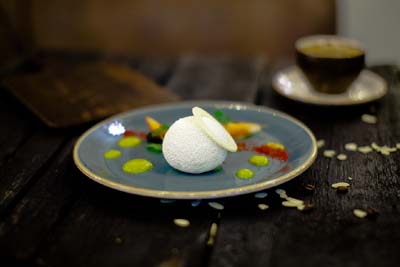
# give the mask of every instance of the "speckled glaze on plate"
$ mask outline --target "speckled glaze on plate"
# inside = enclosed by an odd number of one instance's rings
[[[315,137],[307,127],[295,119],[283,113],[267,108],[244,103],[213,101],[198,101],[154,106],[135,110],[112,117],[94,126],[82,135],[75,145],[73,155],[75,164],[89,178],[103,185],[122,191],[138,195],[161,198],[182,199],[194,199],[215,198],[239,195],[253,192],[276,186],[292,179],[302,173],[314,162],[317,152]],[[272,141],[279,142],[286,146],[290,159],[286,162],[272,159],[267,167],[256,167],[248,163],[249,157],[256,153],[248,151],[229,153],[220,170],[195,175],[183,173],[175,170],[169,166],[161,154],[155,154],[146,150],[146,142],[134,148],[118,148],[118,141],[121,137],[110,135],[107,130],[108,125],[118,119],[128,129],[139,131],[148,131],[144,116],[151,116],[163,123],[171,124],[179,118],[191,115],[192,106],[200,106],[212,114],[216,109],[221,110],[235,121],[249,121],[263,124],[263,131],[246,140],[257,145]],[[140,174],[128,174],[122,171],[122,164],[131,158],[146,158],[154,164],[154,168],[150,171]],[[238,179],[235,175],[236,171],[242,168],[251,168],[255,174],[254,178],[247,180]],[[121,150],[122,154],[120,158],[112,160],[106,160],[102,154],[111,149]]]
[[[362,104],[377,100],[386,95],[387,91],[387,85],[385,80],[377,74],[371,71],[365,69],[360,73],[359,77],[355,80],[347,91],[341,94],[327,94],[316,91],[311,85],[300,69],[296,66],[291,66],[276,73],[273,78],[272,83],[274,90],[279,94],[290,99],[310,104],[334,106],[345,106]]]

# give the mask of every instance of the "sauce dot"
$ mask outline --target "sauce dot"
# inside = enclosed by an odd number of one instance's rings
[[[262,155],[255,155],[251,157],[250,156],[249,163],[250,163],[256,166],[267,166],[269,163],[269,161],[267,157]]]
[[[128,161],[124,164],[122,168],[124,172],[132,174],[138,174],[146,172],[152,169],[153,168],[153,164],[149,161],[145,159],[137,158],[139,159],[133,159]]]
[[[104,157],[107,159],[115,159],[120,157],[121,156],[121,152],[119,150],[115,150],[111,149],[113,150],[108,150],[108,151],[104,153]]]
[[[252,170],[244,168],[245,169],[241,169],[236,172],[236,176],[240,179],[252,179],[250,178],[254,177],[254,172]]]
[[[141,142],[141,141],[138,137],[134,136],[126,136],[128,137],[124,137],[119,140],[119,146],[122,147],[134,147],[140,144]]]

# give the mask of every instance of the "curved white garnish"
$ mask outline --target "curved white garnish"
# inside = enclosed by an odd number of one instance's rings
[[[198,107],[193,107],[192,112],[196,121],[198,125],[212,140],[220,146],[227,150],[231,152],[237,152],[237,147],[236,143],[232,137],[220,123],[212,116],[204,110]]]

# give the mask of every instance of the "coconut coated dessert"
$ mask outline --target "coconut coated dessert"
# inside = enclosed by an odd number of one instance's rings
[[[162,146],[163,155],[166,160],[171,166],[179,171],[196,174],[210,171],[221,165],[226,158],[228,152],[235,152],[237,149],[236,143],[231,136],[219,122],[212,117],[209,113],[198,107],[192,109],[193,115],[179,119],[171,125],[165,135]]]

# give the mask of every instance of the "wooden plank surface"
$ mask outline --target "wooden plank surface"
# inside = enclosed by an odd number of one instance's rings
[[[320,152],[314,165],[297,179],[279,187],[287,191],[288,195],[311,202],[316,207],[308,213],[282,207],[281,201],[273,189],[267,191],[269,195],[267,199],[263,201],[272,207],[264,212],[256,209],[256,203],[261,201],[254,199],[229,199],[222,217],[220,229],[212,256],[210,266],[299,266],[376,266],[396,266],[400,260],[400,256],[397,252],[400,244],[400,230],[397,226],[400,218],[398,207],[400,184],[398,164],[400,157],[399,152],[387,157],[374,152],[367,155],[356,152],[345,151],[343,145],[348,142],[355,142],[361,145],[367,145],[373,142],[392,146],[400,140],[400,123],[397,110],[400,110],[400,82],[399,69],[384,67],[375,69],[388,80],[390,85],[390,94],[377,104],[344,109],[307,106],[286,100],[272,92],[267,77],[266,82],[261,84],[263,98],[261,102],[271,107],[280,109],[304,121],[314,132],[317,137],[326,139],[326,149],[330,148],[348,154],[348,160],[343,162],[322,157]],[[380,213],[376,220],[358,219],[351,212],[356,208],[366,209],[368,207],[376,208]],[[378,121],[377,125],[368,125],[360,120],[362,113],[371,113],[371,109],[376,111]],[[339,193],[331,187],[331,183],[347,180],[352,186],[347,193]],[[313,184],[317,188],[312,194],[303,188],[303,184]],[[349,175],[354,180],[348,181]]]
[[[349,160],[343,162],[319,156],[315,164],[304,174],[281,187],[291,196],[309,201],[315,205],[314,210],[304,213],[282,207],[280,198],[270,189],[266,199],[257,200],[252,195],[222,199],[225,209],[222,213],[212,209],[204,202],[194,209],[188,200],[165,204],[157,200],[130,195],[106,188],[89,180],[74,167],[71,156],[71,149],[75,139],[86,127],[62,131],[50,131],[13,100],[12,96],[3,92],[0,102],[4,104],[0,117],[0,122],[8,123],[11,127],[0,133],[0,156],[0,266],[181,266],[299,266],[396,266],[399,261],[397,250],[400,240],[398,201],[400,186],[398,163],[400,158],[398,153],[387,157],[373,153],[366,155],[348,151]],[[377,104],[345,109],[318,108],[291,102],[271,92],[268,67],[263,59],[201,58],[190,56],[176,61],[138,61],[130,64],[186,99],[228,99],[254,102],[282,110],[304,121],[318,137],[326,140],[326,148],[343,151],[343,144],[352,141],[362,144],[373,142],[391,145],[400,141],[400,124],[398,112],[400,104],[399,69],[388,67],[375,68],[390,82],[390,95]],[[375,207],[380,213],[376,220],[357,219],[352,214],[353,208]],[[350,190],[343,195],[330,188],[331,183],[345,179],[348,175],[353,177]],[[368,125],[360,121],[361,114],[372,111],[379,117],[377,125]],[[207,245],[209,227],[214,222],[219,225],[214,247]],[[171,222],[179,216],[191,220],[190,228],[179,228]],[[257,208],[259,202],[270,204],[270,209],[262,211]],[[316,186],[315,192],[306,191],[302,184],[312,184]]]
[[[199,207],[193,208],[190,201],[182,201],[165,205],[158,200],[134,196],[108,189],[89,180],[73,166],[70,153],[72,144],[71,137],[80,133],[78,128],[66,140],[70,140],[30,185],[30,189],[19,196],[18,202],[7,206],[4,219],[0,220],[0,259],[10,263],[15,262],[33,262],[39,265],[62,266],[86,266],[90,265],[105,266],[205,266],[209,258],[210,247],[206,245],[211,224],[218,221],[218,211],[214,210],[204,203]],[[158,81],[166,84],[171,91],[181,94],[183,98],[196,99],[196,90],[186,90],[187,85],[203,83],[202,94],[207,98],[222,98],[221,92],[226,88],[226,81],[236,89],[229,94],[237,100],[254,100],[257,89],[255,85],[258,70],[262,64],[253,60],[239,64],[226,58],[221,61],[211,60],[199,60],[184,58],[176,63],[158,61],[154,63],[147,61],[133,65]],[[188,218],[192,225],[188,228],[180,228],[173,224],[174,218]],[[64,136],[59,133],[49,133],[41,126],[39,137],[49,135],[56,139]],[[216,73],[211,80],[209,72],[203,72],[202,69],[212,69]],[[172,73],[168,66],[177,66],[180,71]],[[35,148],[36,142],[27,142],[28,146]],[[22,158],[21,165],[28,160]],[[18,173],[18,169],[9,169],[13,171]],[[7,244],[13,239],[12,245]]]
[[[79,64],[66,64],[61,61],[57,64],[49,62],[36,72],[31,72],[4,77],[1,83],[45,123],[50,127],[59,128],[77,125],[101,119],[131,109],[153,104],[178,101],[178,97],[158,85],[140,73],[124,65],[120,64],[98,61],[100,62],[83,62]]]

